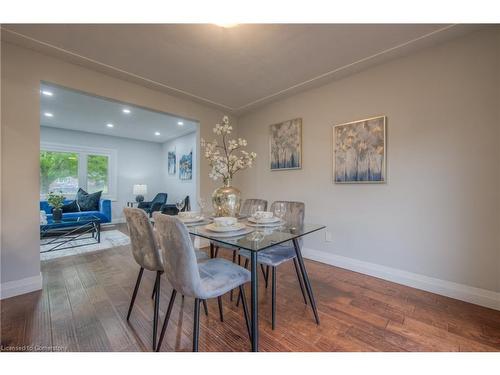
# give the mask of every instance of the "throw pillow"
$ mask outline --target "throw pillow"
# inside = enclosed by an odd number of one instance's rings
[[[63,213],[76,212],[80,212],[80,209],[76,200],[73,201],[62,206],[62,211]]]
[[[103,191],[99,191],[95,193],[90,194],[83,190],[84,189],[79,188],[77,195],[76,200],[81,211],[99,211],[99,203],[102,192]]]

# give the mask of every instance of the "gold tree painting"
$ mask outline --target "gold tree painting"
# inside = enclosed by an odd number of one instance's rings
[[[386,116],[372,118],[333,126],[334,158],[334,183],[383,183],[386,179]]]
[[[270,164],[271,170],[301,169],[302,165],[302,118],[297,118],[292,120],[286,121],[276,124],[270,125]]]

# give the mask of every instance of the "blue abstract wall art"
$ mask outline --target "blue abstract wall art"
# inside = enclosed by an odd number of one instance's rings
[[[272,171],[294,169],[300,169],[302,166],[302,118],[297,118],[292,120],[286,121],[276,124],[270,125],[270,167]]]
[[[181,156],[179,163],[179,179],[182,180],[191,180],[192,178],[192,156],[193,152],[192,151],[188,154],[185,154]]]
[[[333,126],[334,162],[334,183],[384,183],[386,180],[386,116],[381,116]]]

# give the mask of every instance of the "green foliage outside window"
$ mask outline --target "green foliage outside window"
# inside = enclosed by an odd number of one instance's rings
[[[56,188],[64,193],[76,192],[70,181],[78,179],[78,153],[42,151],[40,153],[40,191],[43,195],[49,193],[52,184],[60,182],[59,185],[67,185],[65,189],[64,186],[57,186]]]
[[[88,155],[87,162],[87,182],[88,192],[91,193],[98,191],[103,191],[103,195],[104,194],[108,193],[108,157],[100,155]]]

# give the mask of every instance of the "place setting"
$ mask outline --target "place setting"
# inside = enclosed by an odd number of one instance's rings
[[[265,211],[262,206],[258,205],[254,206],[251,210],[250,215],[247,219],[247,225],[252,227],[261,228],[271,228],[269,229],[281,228],[285,223],[284,219],[286,212],[286,205],[279,202],[277,202],[274,207],[273,211]]]
[[[244,223],[238,221],[237,217],[214,217],[212,222],[199,229],[199,231],[203,231],[207,235],[211,236],[224,237],[234,237],[249,234],[255,230]]]

